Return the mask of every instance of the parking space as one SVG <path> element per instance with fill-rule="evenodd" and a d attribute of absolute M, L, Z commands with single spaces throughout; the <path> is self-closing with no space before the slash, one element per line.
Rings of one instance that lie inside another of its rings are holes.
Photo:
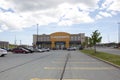
<path fill-rule="evenodd" d="M 61 77 L 62 79 L 63 80 L 120 80 L 120 75 L 119 77 L 120 71 L 120 70 L 110 65 L 93 58 L 90 57 L 84 54 L 79 51 L 75 51 L 59 50 L 52 50 L 49 52 L 40 53 L 26 54 L 15 54 L 9 53 L 6 57 L 2 58 L 0 58 L 0 80 L 60 80 Z"/>

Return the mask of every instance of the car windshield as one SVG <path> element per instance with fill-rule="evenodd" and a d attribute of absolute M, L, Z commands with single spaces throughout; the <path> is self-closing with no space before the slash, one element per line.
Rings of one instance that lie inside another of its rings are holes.
<path fill-rule="evenodd" d="M 120 0 L 0 0 L 0 80 L 120 80 Z"/>

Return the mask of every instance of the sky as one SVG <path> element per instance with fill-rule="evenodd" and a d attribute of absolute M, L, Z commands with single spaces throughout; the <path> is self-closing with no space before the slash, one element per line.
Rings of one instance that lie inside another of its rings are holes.
<path fill-rule="evenodd" d="M 85 33 L 85 36 L 91 36 L 92 32 L 93 32 L 96 30 L 98 30 L 101 34 L 102 38 L 102 42 L 100 43 L 118 42 L 118 29 L 120 21 L 120 0 L 0 0 L 0 41 L 7 41 L 12 44 L 14 44 L 16 38 L 16 43 L 19 45 L 21 41 L 21 44 L 32 45 L 33 39 L 33 34 L 36 34 L 37 32 L 37 25 L 38 23 L 39 33 L 40 34 L 50 34 L 56 32 L 67 32 L 71 34 Z"/>

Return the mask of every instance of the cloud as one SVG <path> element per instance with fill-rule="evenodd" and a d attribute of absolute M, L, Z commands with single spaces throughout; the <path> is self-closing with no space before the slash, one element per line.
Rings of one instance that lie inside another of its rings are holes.
<path fill-rule="evenodd" d="M 105 17 L 112 17 L 113 14 L 114 16 L 115 12 L 111 12 L 111 13 L 100 11 L 95 17 L 96 20 L 101 19 L 103 19 Z"/>
<path fill-rule="evenodd" d="M 57 15 L 61 15 L 62 14 L 63 15 L 60 20 L 58 24 L 58 25 L 62 25 L 60 26 L 65 25 L 63 26 L 67 25 L 66 26 L 68 25 L 69 26 L 73 24 L 83 23 L 87 23 L 94 22 L 94 21 L 89 15 L 89 11 L 88 10 L 80 11 L 79 10 L 76 5 L 75 5 L 63 4 L 65 5 L 61 5 L 59 8 L 59 10 L 60 14 Z M 67 5 L 69 6 L 66 6 Z"/>
<path fill-rule="evenodd" d="M 105 12 L 99 12 L 99 16 L 100 15 L 104 17 L 111 17 L 113 16 L 109 13 Z"/>
<path fill-rule="evenodd" d="M 98 14 L 98 16 L 97 14 L 95 20 L 96 18 L 96 20 L 104 18 L 102 16 Z"/>
<path fill-rule="evenodd" d="M 58 0 L 60 1 L 54 0 L 22 0 L 24 1 L 16 0 L 0 0 L 0 8 L 2 8 L 3 10 L 0 9 L 0 26 L 5 25 L 7 26 L 7 29 L 14 30 L 21 30 L 24 28 L 31 27 L 34 25 L 39 24 L 39 26 L 46 25 L 50 25 L 48 24 L 54 23 L 58 25 L 59 26 L 69 26 L 75 24 L 86 23 L 90 23 L 95 21 L 95 19 L 90 16 L 90 13 L 96 11 L 94 10 L 98 9 L 98 2 L 101 0 Z M 110 3 L 109 0 L 107 0 L 103 3 L 102 8 L 107 8 L 107 10 L 116 10 L 120 8 L 119 3 L 120 1 L 118 0 L 110 0 Z M 117 14 L 116 11 L 112 11 L 111 13 L 103 12 L 102 11 L 97 14 L 97 19 L 101 19 L 103 17 L 111 17 L 112 15 Z M 5 29 L 0 29 L 0 30 L 4 30 Z M 113 6 L 118 5 L 115 7 Z M 4 10 L 6 11 L 3 11 Z"/>
<path fill-rule="evenodd" d="M 116 15 L 118 13 L 115 11 L 111 11 L 112 16 L 113 15 Z"/>
<path fill-rule="evenodd" d="M 9 3 L 12 4 L 15 9 L 19 11 L 29 11 L 33 10 L 31 11 L 38 10 L 44 10 L 45 9 L 58 7 L 58 5 L 60 5 L 64 3 L 74 4 L 78 4 L 81 3 L 85 5 L 93 8 L 94 7 L 95 7 L 98 1 L 99 0 L 86 0 L 88 1 L 84 0 L 74 0 L 76 1 L 72 0 L 58 0 L 60 1 L 54 0 L 41 0 L 43 1 L 39 0 L 25 0 L 21 1 L 17 0 L 13 0 Z"/>
<path fill-rule="evenodd" d="M 5 25 L 9 27 L 7 28 L 12 30 L 16 29 L 20 30 L 27 27 L 31 27 L 32 25 L 39 24 L 39 26 L 43 25 L 47 25 L 51 23 L 55 23 L 59 25 L 66 25 L 64 24 L 70 25 L 78 23 L 91 22 L 94 20 L 89 16 L 89 11 L 90 13 L 91 9 L 96 8 L 98 0 L 87 1 L 81 0 L 71 1 L 73 0 L 62 0 L 58 1 L 54 0 L 43 0 L 45 1 L 37 0 L 25 0 L 21 1 L 17 0 L 5 1 L 7 0 L 1 0 L 0 7 L 5 10 L 11 9 L 15 12 L 5 11 L 7 12 L 1 11 L 0 12 L 0 22 L 2 22 L 2 25 Z M 83 11 L 80 11 L 81 10 Z M 66 20 L 67 19 L 69 20 Z"/>
<path fill-rule="evenodd" d="M 109 12 L 109 10 L 116 11 L 120 11 L 120 0 L 104 0 L 106 1 L 102 4 L 102 8 L 105 9 L 106 8 Z"/>
<path fill-rule="evenodd" d="M 7 26 L 12 29 L 20 29 L 25 27 L 25 23 L 23 19 L 23 17 L 22 19 L 19 15 L 9 12 L 5 12 L 7 13 L 0 13 L 0 22 L 2 22 L 2 24 Z"/>
<path fill-rule="evenodd" d="M 7 9 L 12 7 L 13 9 L 13 7 L 8 0 L 0 0 L 0 7 L 4 8 L 2 9 Z"/>
<path fill-rule="evenodd" d="M 0 26 L 0 32 L 2 32 L 8 30 L 8 26 L 7 26 L 3 24 L 3 25 Z"/>
<path fill-rule="evenodd" d="M 99 12 L 96 16 L 96 20 L 101 19 L 105 17 L 112 17 L 113 15 L 117 15 L 119 13 L 120 9 L 120 0 L 105 0 L 102 5 Z"/>
<path fill-rule="evenodd" d="M 111 5 L 108 9 L 108 10 L 119 11 L 120 11 L 120 0 L 117 0 L 113 1 L 113 5 L 112 3 Z"/>

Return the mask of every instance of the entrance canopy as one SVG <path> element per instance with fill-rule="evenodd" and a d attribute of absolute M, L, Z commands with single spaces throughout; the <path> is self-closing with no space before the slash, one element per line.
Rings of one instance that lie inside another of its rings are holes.
<path fill-rule="evenodd" d="M 63 32 L 55 32 L 57 33 L 53 33 L 50 35 L 50 39 L 52 43 L 52 46 L 50 47 L 55 48 L 56 45 L 55 45 L 57 41 L 57 44 L 64 42 L 65 44 L 66 42 L 65 47 L 68 48 L 69 47 L 70 35 L 69 33 Z"/>

